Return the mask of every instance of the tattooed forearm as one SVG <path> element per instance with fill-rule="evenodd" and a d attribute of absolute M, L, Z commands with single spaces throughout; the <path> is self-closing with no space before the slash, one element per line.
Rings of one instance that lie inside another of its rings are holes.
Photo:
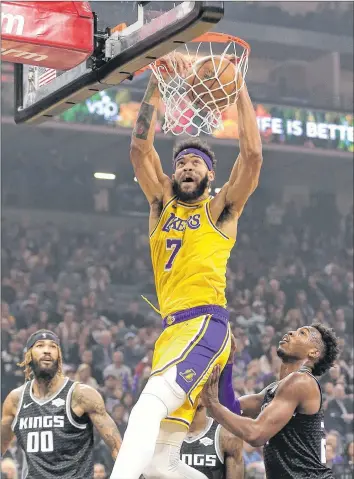
<path fill-rule="evenodd" d="M 154 105 L 147 103 L 143 102 L 140 108 L 140 110 L 134 130 L 133 134 L 137 139 L 147 140 L 148 134 L 151 127 L 151 124 L 155 108 Z"/>
<path fill-rule="evenodd" d="M 156 81 L 152 77 L 149 83 L 142 102 L 136 124 L 133 133 L 133 137 L 143 140 L 147 140 L 149 131 L 152 126 L 153 121 L 153 117 L 155 109 L 158 105 L 159 101 L 158 89 Z"/>
<path fill-rule="evenodd" d="M 113 420 L 105 410 L 104 413 L 97 413 L 89 416 L 91 419 L 99 434 L 111 451 L 113 459 L 117 457 L 121 444 L 122 440 L 116 425 Z"/>

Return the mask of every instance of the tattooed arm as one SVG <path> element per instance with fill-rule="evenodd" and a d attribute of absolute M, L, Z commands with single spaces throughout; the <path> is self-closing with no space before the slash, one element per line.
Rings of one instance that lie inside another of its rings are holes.
<path fill-rule="evenodd" d="M 164 189 L 170 184 L 170 180 L 163 172 L 160 159 L 153 145 L 154 140 L 157 115 L 157 111 L 161 100 L 160 97 L 157 80 L 152 72 L 141 106 L 132 136 L 130 156 L 136 177 L 142 189 L 150 204 L 161 203 L 164 195 Z M 176 54 L 175 59 L 177 69 L 180 73 L 187 69 L 188 65 L 184 57 L 180 54 Z M 159 60 L 164 66 L 166 74 L 173 69 L 172 63 L 167 55 Z"/>
<path fill-rule="evenodd" d="M 220 441 L 221 453 L 224 455 L 225 473 L 226 474 L 225 479 L 244 479 L 244 465 L 242 452 L 243 450 L 243 441 L 239 438 L 233 435 L 228 431 L 222 427 L 220 433 Z"/>
<path fill-rule="evenodd" d="M 113 459 L 116 459 L 122 440 L 116 425 L 107 412 L 105 406 L 102 396 L 94 389 L 89 386 L 81 384 L 77 384 L 75 388 L 72 397 L 72 402 L 71 407 L 75 414 L 80 417 L 84 414 L 87 413 L 99 434 L 111 451 Z"/>
<path fill-rule="evenodd" d="M 1 429 L 1 454 L 3 455 L 7 450 L 14 436 L 14 434 L 11 426 L 16 415 L 19 402 L 23 386 L 12 391 L 11 391 L 4 401 L 2 410 Z"/>

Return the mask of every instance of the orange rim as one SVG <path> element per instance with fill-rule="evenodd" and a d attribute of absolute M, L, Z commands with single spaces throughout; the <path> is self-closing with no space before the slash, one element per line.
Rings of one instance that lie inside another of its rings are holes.
<path fill-rule="evenodd" d="M 249 56 L 251 49 L 250 45 L 242 39 L 238 37 L 227 34 L 216 32 L 208 32 L 192 40 L 187 43 L 199 43 L 203 42 L 218 43 L 230 43 L 232 42 L 237 43 L 244 48 L 247 52 L 247 56 Z M 138 75 L 150 69 L 150 65 L 136 71 L 133 75 Z M 158 59 L 156 63 L 158 66 Z"/>
<path fill-rule="evenodd" d="M 249 44 L 241 38 L 227 34 L 215 32 L 208 32 L 192 40 L 191 43 L 203 42 L 220 43 L 229 43 L 233 42 L 238 44 L 243 47 L 247 50 L 247 54 L 249 55 L 251 51 L 251 48 Z"/>

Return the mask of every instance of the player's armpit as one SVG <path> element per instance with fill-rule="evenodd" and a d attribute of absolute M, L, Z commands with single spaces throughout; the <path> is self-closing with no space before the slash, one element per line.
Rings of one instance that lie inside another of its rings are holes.
<path fill-rule="evenodd" d="M 243 442 L 240 438 L 233 435 L 228 431 L 222 427 L 220 434 L 220 441 L 221 449 L 225 459 L 226 479 L 243 479 L 244 475 L 244 465 L 242 452 L 243 450 Z"/>
<path fill-rule="evenodd" d="M 107 412 L 105 406 L 102 396 L 94 389 L 86 385 L 78 384 L 73 393 L 71 406 L 75 413 L 79 416 L 87 413 L 97 431 L 111 451 L 113 459 L 117 457 L 122 441 L 120 434 L 116 425 Z"/>
<path fill-rule="evenodd" d="M 14 436 L 14 434 L 11 427 L 15 417 L 20 398 L 21 387 L 10 392 L 3 403 L 1 425 L 1 454 L 3 455 L 7 450 Z"/>

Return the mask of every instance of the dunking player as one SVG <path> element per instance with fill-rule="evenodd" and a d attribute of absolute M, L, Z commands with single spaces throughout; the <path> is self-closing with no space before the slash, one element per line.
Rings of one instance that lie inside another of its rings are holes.
<path fill-rule="evenodd" d="M 86 479 L 93 478 L 93 426 L 95 426 L 100 435 L 110 449 L 114 458 L 116 457 L 121 443 L 121 439 L 115 423 L 106 412 L 103 400 L 99 393 L 91 387 L 73 382 L 62 375 L 62 356 L 58 338 L 52 331 L 40 330 L 30 336 L 27 342 L 24 360 L 21 366 L 25 367 L 26 381 L 24 385 L 10 392 L 4 402 L 1 426 L 1 452 L 5 453 L 14 435 L 25 454 L 28 469 L 26 479 Z"/>
<path fill-rule="evenodd" d="M 338 354 L 338 346 L 336 337 L 332 330 L 320 324 L 314 324 L 287 333 L 279 344 L 278 355 L 282 360 L 280 380 L 272 384 L 259 394 L 241 397 L 238 402 L 245 418 L 234 414 L 218 402 L 219 369 L 216 365 L 202 393 L 203 401 L 214 418 L 231 432 L 240 437 L 253 446 L 264 446 L 264 455 L 267 479 L 334 479 L 331 470 L 326 467 L 324 423 L 321 388 L 315 376 L 321 376 L 332 366 Z"/>
<path fill-rule="evenodd" d="M 244 475 L 244 468 L 242 452 L 243 448 L 243 440 L 233 435 L 209 416 L 201 398 L 199 398 L 196 413 L 187 435 L 181 447 L 181 458 L 184 462 L 205 475 L 207 479 L 243 479 Z M 235 351 L 235 341 L 232 337 L 232 346 L 228 362 L 221 376 L 219 387 L 219 399 L 221 403 L 231 407 L 234 412 L 240 412 L 240 410 L 235 410 L 232 403 L 225 396 L 232 385 L 223 383 L 233 375 L 227 373 L 232 369 Z"/>
<path fill-rule="evenodd" d="M 179 460 L 180 448 L 195 414 L 197 399 L 214 365 L 225 366 L 230 352 L 230 337 L 225 295 L 226 267 L 230 252 L 235 243 L 238 220 L 248 198 L 257 187 L 262 161 L 261 142 L 254 109 L 246 88 L 242 89 L 238 101 L 240 153 L 228 181 L 214 199 L 209 196 L 209 187 L 215 176 L 215 157 L 209 146 L 197 139 L 187 140 L 176 147 L 173 153 L 173 171 L 172 180 L 163 173 L 159 157 L 153 145 L 156 121 L 156 113 L 160 100 L 157 82 L 152 75 L 143 100 L 131 142 L 131 159 L 137 179 L 150 204 L 150 245 L 157 293 L 164 329 L 155 346 L 151 376 L 131 414 L 124 440 L 113 470 L 112 479 L 137 479 L 144 471 L 144 476 L 171 478 L 186 477 L 194 471 L 182 472 L 182 464 Z M 180 74 L 189 67 L 183 56 L 177 58 Z M 172 69 L 169 60 L 164 58 L 166 69 Z"/>

